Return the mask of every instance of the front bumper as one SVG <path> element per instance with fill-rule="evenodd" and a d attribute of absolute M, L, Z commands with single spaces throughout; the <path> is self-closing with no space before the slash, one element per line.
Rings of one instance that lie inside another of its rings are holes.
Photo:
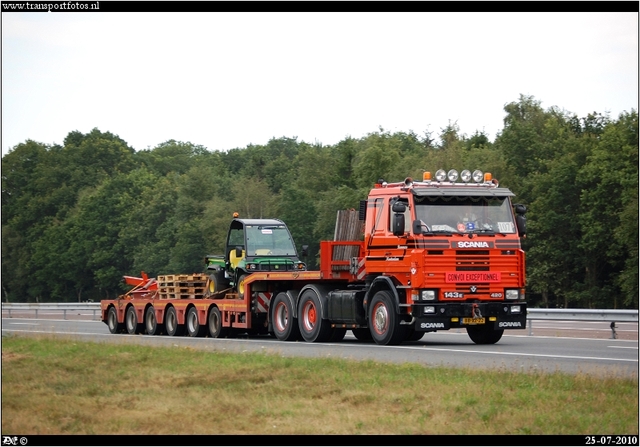
<path fill-rule="evenodd" d="M 436 303 L 414 304 L 412 314 L 415 319 L 414 327 L 416 331 L 433 331 L 481 325 L 492 325 L 494 330 L 507 329 L 525 329 L 527 320 L 527 304 L 522 302 L 509 302 L 503 301 L 491 303 Z M 424 313 L 425 307 L 434 307 L 435 313 Z M 514 310 L 515 306 L 520 308 L 519 313 Z"/>

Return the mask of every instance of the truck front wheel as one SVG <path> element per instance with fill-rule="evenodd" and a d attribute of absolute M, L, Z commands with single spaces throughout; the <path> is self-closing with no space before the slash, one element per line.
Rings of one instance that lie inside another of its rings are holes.
<path fill-rule="evenodd" d="M 322 319 L 321 306 L 320 299 L 314 290 L 309 289 L 304 292 L 300 298 L 298 311 L 300 332 L 305 341 L 310 342 L 325 342 L 329 340 L 332 334 L 332 329 L 328 320 Z"/>
<path fill-rule="evenodd" d="M 406 333 L 406 327 L 400 326 L 400 317 L 396 312 L 391 293 L 386 290 L 381 290 L 376 293 L 373 298 L 369 307 L 369 327 L 373 339 L 377 344 L 384 345 L 396 345 L 404 341 Z"/>
<path fill-rule="evenodd" d="M 278 293 L 271 304 L 271 318 L 274 334 L 276 338 L 282 341 L 291 341 L 299 339 L 300 335 L 300 331 L 298 325 L 298 320 L 294 317 L 293 308 L 290 301 L 285 293 Z"/>
<path fill-rule="evenodd" d="M 503 334 L 504 330 L 502 329 L 496 330 L 495 331 L 491 325 L 482 325 L 478 326 L 467 326 L 467 332 L 471 340 L 476 344 L 494 344 L 498 342 L 501 338 Z"/>

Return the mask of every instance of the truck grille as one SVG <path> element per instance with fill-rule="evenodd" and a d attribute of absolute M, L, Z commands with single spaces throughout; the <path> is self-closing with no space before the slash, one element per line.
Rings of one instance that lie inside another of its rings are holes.
<path fill-rule="evenodd" d="M 456 250 L 456 271 L 490 271 L 490 262 L 489 251 L 485 250 Z"/>

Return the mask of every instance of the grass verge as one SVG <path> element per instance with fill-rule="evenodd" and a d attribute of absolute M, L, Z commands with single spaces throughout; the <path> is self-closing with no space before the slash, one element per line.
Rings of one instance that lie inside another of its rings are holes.
<path fill-rule="evenodd" d="M 32 434 L 394 434 L 404 435 L 425 434 L 638 434 L 638 380 L 536 372 L 487 371 L 335 359 L 291 358 L 274 355 L 207 352 L 184 348 L 162 348 L 82 342 L 48 337 L 41 338 L 10 336 L 2 338 L 2 432 Z"/>

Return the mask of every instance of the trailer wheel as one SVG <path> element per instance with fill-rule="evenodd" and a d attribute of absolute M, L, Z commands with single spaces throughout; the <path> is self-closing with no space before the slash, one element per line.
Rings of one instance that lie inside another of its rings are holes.
<path fill-rule="evenodd" d="M 143 325 L 138 322 L 136 310 L 132 305 L 126 310 L 125 320 L 125 324 L 127 332 L 132 335 L 141 333 L 143 330 Z"/>
<path fill-rule="evenodd" d="M 167 335 L 172 336 L 180 336 L 184 334 L 184 325 L 178 324 L 178 320 L 176 311 L 174 307 L 169 307 L 166 312 L 165 317 L 165 326 Z"/>
<path fill-rule="evenodd" d="M 191 307 L 188 312 L 186 318 L 186 324 L 188 335 L 191 337 L 203 337 L 206 328 L 199 323 L 197 310 L 195 307 Z"/>
<path fill-rule="evenodd" d="M 107 322 L 110 333 L 115 334 L 122 333 L 124 329 L 124 324 L 118 322 L 117 316 L 117 312 L 115 307 L 110 307 L 108 311 L 107 318 Z"/>
<path fill-rule="evenodd" d="M 381 290 L 374 295 L 369 308 L 369 325 L 371 334 L 373 339 L 377 344 L 384 345 L 396 345 L 404 341 L 407 329 L 400 325 L 400 316 L 395 312 L 395 308 L 390 292 L 386 290 Z"/>
<path fill-rule="evenodd" d="M 285 293 L 278 293 L 271 304 L 271 318 L 274 334 L 278 340 L 285 341 L 289 341 L 298 340 L 300 337 L 300 332 L 297 318 L 294 318 L 293 308 L 290 301 Z"/>
<path fill-rule="evenodd" d="M 328 320 L 322 319 L 321 310 L 320 299 L 315 291 L 311 289 L 307 289 L 302 295 L 300 299 L 298 313 L 299 317 L 298 321 L 301 334 L 305 341 L 310 342 L 325 342 L 329 340 L 332 333 L 332 329 Z"/>
<path fill-rule="evenodd" d="M 222 318 L 220 312 L 218 308 L 214 306 L 210 309 L 208 319 L 208 325 L 209 335 L 213 338 L 222 338 L 226 336 L 229 332 L 229 328 L 223 327 L 222 322 Z"/>
<path fill-rule="evenodd" d="M 494 344 L 498 342 L 501 338 L 504 332 L 504 329 L 495 330 L 491 325 L 482 325 L 478 326 L 467 326 L 467 332 L 471 340 L 476 344 Z"/>
<path fill-rule="evenodd" d="M 163 325 L 158 324 L 156 316 L 154 307 L 150 306 L 146 312 L 145 319 L 145 323 L 146 331 L 148 335 L 160 335 L 163 329 Z"/>
<path fill-rule="evenodd" d="M 369 328 L 356 328 L 351 330 L 355 338 L 359 341 L 370 341 L 372 340 L 372 336 L 370 331 Z"/>

